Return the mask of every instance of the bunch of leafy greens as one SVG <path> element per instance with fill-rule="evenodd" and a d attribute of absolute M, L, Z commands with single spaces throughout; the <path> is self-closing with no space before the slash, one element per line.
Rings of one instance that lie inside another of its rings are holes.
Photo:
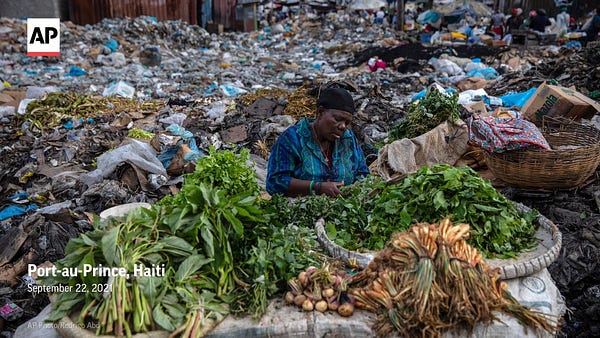
<path fill-rule="evenodd" d="M 211 265 L 214 260 L 197 247 L 197 243 L 184 239 L 176 227 L 165 224 L 162 220 L 164 210 L 157 206 L 132 213 L 127 216 L 102 220 L 96 217 L 93 230 L 69 241 L 65 250 L 66 256 L 55 264 L 60 271 L 78 271 L 70 275 L 60 274 L 43 279 L 45 285 L 68 285 L 72 288 L 70 292 L 59 293 L 48 320 L 55 321 L 81 309 L 77 322 L 85 326 L 90 321 L 97 323 L 96 335 L 112 334 L 119 336 L 130 336 L 135 333 L 161 329 L 175 331 L 179 326 L 201 331 L 207 319 L 219 319 L 228 312 L 216 298 L 214 282 L 204 271 L 212 271 Z M 128 275 L 110 276 L 115 273 L 89 272 L 88 267 L 123 268 Z M 140 274 L 139 267 L 151 269 Z M 203 304 L 203 309 L 198 308 L 197 304 Z"/>
<path fill-rule="evenodd" d="M 216 318 L 230 312 L 251 313 L 258 317 L 265 312 L 269 296 L 283 289 L 288 278 L 309 265 L 317 265 L 319 256 L 315 254 L 316 240 L 309 230 L 278 222 L 275 211 L 284 206 L 281 200 L 264 201 L 259 198 L 260 190 L 256 180 L 256 173 L 246 163 L 250 157 L 246 149 L 239 152 L 211 150 L 210 154 L 198 161 L 195 172 L 187 175 L 180 191 L 176 196 L 166 198 L 142 213 L 132 213 L 125 218 L 114 218 L 107 221 L 96 219 L 93 231 L 70 241 L 67 247 L 65 258 L 56 263 L 60 269 L 87 266 L 124 267 L 131 274 L 136 263 L 148 266 L 165 266 L 165 274 L 158 276 L 136 276 L 109 281 L 107 277 L 94 278 L 80 274 L 73 278 L 60 277 L 44 280 L 47 285 L 88 285 L 87 292 L 62 293 L 54 304 L 51 320 L 57 320 L 79 309 L 83 310 L 79 321 L 94 320 L 101 324 L 96 333 L 130 334 L 160 328 L 170 331 L 189 328 L 193 332 L 200 332 L 200 327 L 206 318 Z M 114 290 L 118 288 L 118 296 L 102 297 L 102 293 L 91 291 L 96 283 L 112 283 Z"/>
<path fill-rule="evenodd" d="M 200 159 L 197 163 L 194 172 L 190 174 L 184 175 L 186 186 L 193 186 L 202 183 L 216 187 L 225 191 L 227 195 L 233 195 L 241 193 L 246 193 L 253 196 L 259 196 L 261 188 L 256 181 L 256 172 L 249 167 L 250 155 L 249 150 L 245 148 L 240 148 L 238 153 L 231 151 L 218 151 L 211 145 L 208 155 Z M 181 194 L 173 196 L 167 196 L 157 203 L 163 205 L 172 204 L 179 204 L 185 196 Z"/>
<path fill-rule="evenodd" d="M 509 258 L 535 246 L 534 236 L 536 229 L 532 221 L 538 216 L 535 210 L 520 215 L 514 203 L 507 199 L 469 167 L 453 167 L 446 165 L 438 165 L 430 168 L 424 167 L 414 174 L 410 175 L 400 183 L 387 186 L 371 199 L 365 199 L 364 193 L 337 199 L 336 206 L 328 206 L 332 212 L 327 219 L 326 228 L 327 234 L 339 245 L 351 250 L 380 250 L 394 232 L 403 231 L 418 222 L 436 223 L 448 215 L 454 223 L 468 223 L 471 227 L 471 236 L 469 243 L 489 257 Z M 354 217 L 358 212 L 344 212 L 343 207 L 360 208 L 360 214 L 369 215 L 358 222 Z"/>
<path fill-rule="evenodd" d="M 460 118 L 460 112 L 458 102 L 458 94 L 456 93 L 450 95 L 442 92 L 434 87 L 430 87 L 423 98 L 418 103 L 414 103 L 409 106 L 406 118 L 390 130 L 388 142 L 392 142 L 399 139 L 406 138 L 412 138 L 428 132 L 447 120 L 455 121 Z"/>
<path fill-rule="evenodd" d="M 247 236 L 245 240 L 240 242 L 239 248 L 241 257 L 247 257 L 247 259 L 240 262 L 240 268 L 244 273 L 243 277 L 250 281 L 253 287 L 245 289 L 238 288 L 235 300 L 231 305 L 231 312 L 236 313 L 252 313 L 255 318 L 260 317 L 266 310 L 269 298 L 277 293 L 287 289 L 287 281 L 309 266 L 318 266 L 328 259 L 318 246 L 314 225 L 304 226 L 305 222 L 297 222 L 301 217 L 308 218 L 309 213 L 299 212 L 294 202 L 282 196 L 276 195 L 269 200 L 262 201 L 265 222 L 258 223 L 254 227 L 252 233 Z"/>

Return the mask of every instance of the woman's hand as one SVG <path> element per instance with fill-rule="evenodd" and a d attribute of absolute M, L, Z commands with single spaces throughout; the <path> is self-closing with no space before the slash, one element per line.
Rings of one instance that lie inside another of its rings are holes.
<path fill-rule="evenodd" d="M 343 186 L 345 182 L 341 181 L 343 182 L 319 182 L 320 184 L 319 188 L 317 192 L 319 194 L 324 194 L 331 197 L 335 197 L 341 194 L 339 187 Z"/>

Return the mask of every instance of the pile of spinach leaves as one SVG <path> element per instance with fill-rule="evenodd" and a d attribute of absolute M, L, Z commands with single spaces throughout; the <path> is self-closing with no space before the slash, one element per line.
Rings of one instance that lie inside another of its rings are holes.
<path fill-rule="evenodd" d="M 516 256 L 522 252 L 532 248 L 536 244 L 534 237 L 536 228 L 532 221 L 539 215 L 535 210 L 522 214 L 517 211 L 516 206 L 468 166 L 454 167 L 446 165 L 437 165 L 432 167 L 423 167 L 417 172 L 404 179 L 401 183 L 388 185 L 381 189 L 381 184 L 374 186 L 368 181 L 361 182 L 363 187 L 344 197 L 337 198 L 327 206 L 326 221 L 326 230 L 329 237 L 342 247 L 356 251 L 381 249 L 394 232 L 403 231 L 418 222 L 437 222 L 449 215 L 453 223 L 468 223 L 471 227 L 471 236 L 469 243 L 478 249 L 487 257 L 507 258 Z M 376 187 L 381 191 L 370 199 L 367 192 Z"/>

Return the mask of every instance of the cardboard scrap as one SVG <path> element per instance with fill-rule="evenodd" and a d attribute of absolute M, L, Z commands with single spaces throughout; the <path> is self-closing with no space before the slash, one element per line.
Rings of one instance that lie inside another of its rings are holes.
<path fill-rule="evenodd" d="M 525 104 L 522 109 L 523 115 L 525 119 L 529 120 L 538 126 L 542 126 L 542 117 L 547 116 L 557 117 L 560 116 L 575 120 L 580 120 L 581 118 L 590 119 L 600 110 L 600 104 L 594 100 L 579 92 L 573 88 L 569 88 L 553 85 L 544 84 L 540 85 L 534 94 Z"/>
<path fill-rule="evenodd" d="M 481 77 L 468 77 L 458 82 L 456 85 L 461 91 L 474 90 L 480 89 L 485 87 L 487 85 L 488 81 L 485 79 Z"/>

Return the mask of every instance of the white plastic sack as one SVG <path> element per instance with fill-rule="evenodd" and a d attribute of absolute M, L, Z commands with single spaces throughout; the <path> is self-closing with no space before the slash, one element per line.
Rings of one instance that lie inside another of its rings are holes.
<path fill-rule="evenodd" d="M 467 104 L 472 103 L 475 101 L 473 99 L 478 96 L 482 97 L 484 96 L 488 96 L 486 91 L 482 88 L 481 89 L 473 90 L 469 90 L 463 91 L 459 93 L 458 102 L 458 104 Z"/>
<path fill-rule="evenodd" d="M 356 0 L 350 3 L 350 9 L 353 10 L 372 9 L 374 10 L 383 7 L 387 6 L 387 5 L 386 1 L 380 0 Z"/>
<path fill-rule="evenodd" d="M 26 111 L 28 104 L 36 100 L 34 99 L 22 99 L 19 104 L 17 111 L 18 114 L 22 115 L 26 114 L 27 111 Z"/>
<path fill-rule="evenodd" d="M 88 186 L 101 182 L 105 178 L 112 174 L 119 164 L 125 162 L 129 162 L 141 169 L 150 173 L 168 176 L 166 170 L 158 159 L 154 150 L 150 144 L 133 139 L 129 139 L 131 143 L 100 155 L 97 159 L 97 169 L 81 176 L 81 181 Z"/>
<path fill-rule="evenodd" d="M 0 118 L 2 118 L 11 116 L 15 115 L 15 111 L 16 111 L 15 107 L 11 106 L 0 106 Z"/>
<path fill-rule="evenodd" d="M 296 124 L 297 120 L 293 117 L 289 115 L 275 115 L 267 119 L 267 121 L 262 124 L 260 130 L 259 135 L 264 138 L 272 136 L 278 136 L 290 127 Z"/>
<path fill-rule="evenodd" d="M 233 84 L 224 84 L 219 86 L 219 88 L 223 94 L 223 95 L 228 96 L 236 96 L 247 93 L 247 90 L 244 89 Z"/>
<path fill-rule="evenodd" d="M 435 70 L 439 73 L 445 73 L 449 75 L 450 76 L 458 75 L 462 75 L 465 73 L 464 72 L 460 66 L 459 66 L 455 63 L 449 60 L 445 59 L 437 59 L 431 62 L 431 63 Z"/>
<path fill-rule="evenodd" d="M 566 309 L 564 300 L 552 279 L 550 274 L 546 268 L 539 272 L 529 276 L 506 280 L 510 294 L 522 304 L 529 307 L 533 310 L 554 316 L 558 318 L 563 315 Z M 448 333 L 442 336 L 448 338 L 470 337 L 474 338 L 487 337 L 510 337 L 533 338 L 548 338 L 555 337 L 551 334 L 544 331 L 539 334 L 530 327 L 524 328 L 515 317 L 502 313 L 496 313 L 498 320 L 488 325 L 476 325 L 471 335 L 466 336 L 464 333 Z"/>
<path fill-rule="evenodd" d="M 59 338 L 61 337 L 55 329 L 54 330 L 55 323 L 45 323 L 45 320 L 50 316 L 52 304 L 49 304 L 35 317 L 26 322 L 17 328 L 12 338 Z"/>
<path fill-rule="evenodd" d="M 215 101 L 217 102 L 213 102 L 207 113 L 207 117 L 213 120 L 217 123 L 221 123 L 224 119 L 227 108 L 227 107 L 224 102 L 220 101 Z"/>
<path fill-rule="evenodd" d="M 173 124 L 182 125 L 187 117 L 187 115 L 183 113 L 175 113 L 163 118 L 159 119 L 159 122 L 162 123 L 169 125 Z"/>
<path fill-rule="evenodd" d="M 115 52 L 108 55 L 98 55 L 95 61 L 96 63 L 101 64 L 105 66 L 111 66 L 116 68 L 120 68 L 124 67 L 127 63 L 127 60 L 123 53 L 117 52 Z"/>

